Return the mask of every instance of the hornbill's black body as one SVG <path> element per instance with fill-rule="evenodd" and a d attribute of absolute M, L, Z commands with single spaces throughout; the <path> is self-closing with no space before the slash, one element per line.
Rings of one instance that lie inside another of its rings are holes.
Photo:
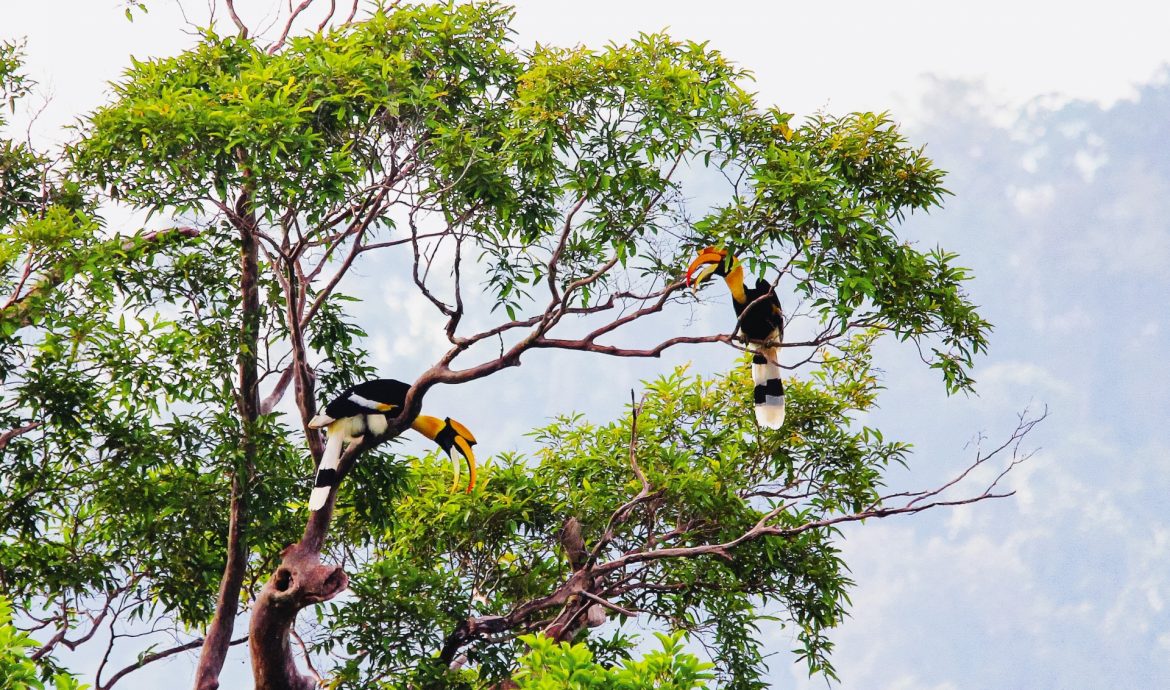
<path fill-rule="evenodd" d="M 337 470 L 344 442 L 366 435 L 377 437 L 387 433 L 390 418 L 398 415 L 405 403 L 411 385 L 392 379 L 374 379 L 347 388 L 326 406 L 323 413 L 310 420 L 309 428 L 326 428 L 327 442 L 317 473 L 309 508 L 315 511 L 325 504 L 331 490 L 339 481 Z M 419 414 L 412 423 L 412 428 L 435 442 L 454 462 L 455 484 L 458 482 L 458 464 L 451 452 L 456 449 L 465 457 L 469 468 L 469 482 L 467 492 L 471 492 L 475 483 L 475 459 L 470 447 L 477 442 L 473 435 L 462 424 L 449 418 L 443 420 Z"/>
<path fill-rule="evenodd" d="M 736 258 L 723 249 L 708 248 L 701 251 L 688 268 L 686 280 L 695 289 L 707 276 L 716 275 L 723 277 L 730 291 L 740 333 L 754 351 L 752 369 L 754 385 L 754 401 L 757 420 L 763 426 L 776 429 L 782 426 L 785 414 L 784 390 L 778 362 L 779 344 L 783 338 L 784 319 L 781 305 L 772 285 L 760 278 L 752 289 L 745 286 L 743 268 Z M 702 266 L 708 266 L 695 275 L 695 270 Z"/>

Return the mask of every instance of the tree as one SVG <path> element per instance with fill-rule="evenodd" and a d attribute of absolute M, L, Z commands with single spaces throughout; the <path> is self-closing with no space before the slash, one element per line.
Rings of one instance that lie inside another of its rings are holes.
<path fill-rule="evenodd" d="M 654 34 L 601 50 L 516 47 L 509 39 L 510 9 L 494 3 L 395 7 L 343 19 L 311 0 L 293 7 L 267 42 L 226 2 L 236 35 L 208 31 L 175 57 L 133 62 L 106 105 L 87 116 L 61 164 L 38 163 L 68 203 L 46 196 L 4 217 L 11 247 L 34 231 L 70 249 L 31 262 L 47 297 L 29 301 L 17 252 L 4 256 L 10 300 L 37 316 L 6 318 L 5 489 L 0 582 L 30 627 L 55 633 L 34 655 L 49 666 L 56 648 L 84 643 L 105 625 L 108 658 L 135 625 L 167 622 L 184 641 L 94 678 L 100 690 L 156 659 L 201 647 L 196 688 L 216 688 L 227 648 L 248 641 L 257 688 L 313 688 L 291 653 L 292 643 L 332 658 L 331 676 L 343 687 L 546 687 L 566 668 L 587 667 L 597 683 L 653 683 L 654 668 L 686 668 L 695 686 L 704 673 L 671 637 L 660 654 L 635 662 L 626 620 L 634 617 L 709 647 L 717 681 L 729 688 L 762 687 L 763 656 L 754 635 L 772 605 L 793 628 L 810 671 L 833 676 L 827 632 L 845 615 L 849 581 L 833 543 L 837 524 L 1004 496 L 995 481 L 956 497 L 952 491 L 974 468 L 1014 449 L 1035 420 L 1023 419 L 1007 444 L 977 459 L 951 483 L 921 493 L 882 495 L 884 469 L 909 460 L 907 447 L 853 421 L 877 399 L 872 344 L 884 334 L 913 343 L 951 391 L 971 390 L 970 368 L 990 329 L 961 288 L 968 275 L 941 249 L 924 252 L 898 239 L 896 225 L 906 213 L 940 204 L 942 173 L 881 114 L 818 115 L 803 122 L 755 103 L 743 72 L 709 47 Z M 794 337 L 782 345 L 791 370 L 789 422 L 777 433 L 756 428 L 741 371 L 711 381 L 677 370 L 649 383 L 624 416 L 605 425 L 567 416 L 536 432 L 537 454 L 498 456 L 472 495 L 450 493 L 446 465 L 433 457 L 402 458 L 384 445 L 410 426 L 430 389 L 478 380 L 560 348 L 621 357 L 653 357 L 680 344 L 716 343 L 743 350 L 732 323 L 726 332 L 687 336 L 670 307 L 690 301 L 679 275 L 697 247 L 726 246 L 777 287 Z M 353 444 L 341 459 L 342 484 L 323 509 L 306 515 L 307 479 L 322 453 L 321 435 L 306 426 L 322 400 L 373 374 L 344 286 L 355 267 L 382 260 L 441 315 L 448 345 L 418 377 L 386 436 Z M 97 217 L 102 202 L 124 204 L 167 220 L 164 230 L 103 237 Z M 652 318 L 670 334 L 633 345 L 610 344 Z M 700 208 L 688 198 L 696 183 L 719 192 L 720 202 Z M 298 633 L 298 613 L 313 606 L 321 620 L 313 635 Z M 311 8 L 328 13 L 317 31 L 296 34 Z M 471 287 L 485 291 L 498 309 L 474 310 Z M 247 637 L 235 629 L 241 605 L 250 613 Z"/>

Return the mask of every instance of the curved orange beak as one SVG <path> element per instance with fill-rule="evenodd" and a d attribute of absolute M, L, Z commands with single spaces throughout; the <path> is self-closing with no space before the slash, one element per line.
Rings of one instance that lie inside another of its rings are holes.
<path fill-rule="evenodd" d="M 462 437 L 456 436 L 454 440 L 454 444 L 462 455 L 463 455 L 468 466 L 469 474 L 469 479 L 465 492 L 469 494 L 473 491 L 476 484 L 476 460 L 471 448 L 473 441 L 469 442 Z M 452 490 L 456 489 L 458 485 L 458 460 L 452 457 L 453 466 L 455 469 Z"/>
<path fill-rule="evenodd" d="M 448 417 L 447 422 L 455 431 L 454 445 L 464 457 L 468 465 L 469 477 L 466 493 L 471 494 L 476 484 L 476 460 L 471 447 L 477 443 L 473 434 L 462 424 Z M 458 485 L 458 461 L 453 457 L 454 478 L 452 490 L 456 489 Z"/>
<path fill-rule="evenodd" d="M 702 250 L 696 258 L 689 266 L 686 275 L 686 285 L 696 291 L 701 282 L 715 272 L 719 265 L 726 257 L 726 250 L 710 247 Z M 694 275 L 696 270 L 705 265 L 710 266 Z"/>

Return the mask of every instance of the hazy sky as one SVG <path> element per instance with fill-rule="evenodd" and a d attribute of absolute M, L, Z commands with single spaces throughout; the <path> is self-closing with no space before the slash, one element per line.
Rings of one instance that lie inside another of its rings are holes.
<path fill-rule="evenodd" d="M 1170 60 L 1170 3 L 982 2 L 960 9 L 941 2 L 548 2 L 519 2 L 518 43 L 599 44 L 666 27 L 676 36 L 706 40 L 755 73 L 761 100 L 800 114 L 887 109 L 950 175 L 947 208 L 908 221 L 906 237 L 958 251 L 977 276 L 970 289 L 995 327 L 990 355 L 978 363 L 979 397 L 947 399 L 937 378 L 903 348 L 882 349 L 887 390 L 872 422 L 917 448 L 910 470 L 891 477 L 896 486 L 928 486 L 965 464 L 973 451 L 965 446 L 978 432 L 1000 439 L 1023 407 L 1049 408 L 1051 416 L 1031 441 L 1040 453 L 1010 479 L 1019 496 L 1006 501 L 853 527 L 843 548 L 857 582 L 851 619 L 836 633 L 836 660 L 845 688 L 924 689 L 1170 687 L 1170 438 L 1170 360 L 1163 339 L 1170 331 L 1170 89 L 1165 69 Z M 53 98 L 33 132 L 43 142 L 67 138 L 57 128 L 102 100 L 106 81 L 116 78 L 131 54 L 141 57 L 177 52 L 190 43 L 174 5 L 159 1 L 149 15 L 127 24 L 115 0 L 27 3 L 0 2 L 0 37 L 28 36 L 29 70 Z M 721 347 L 672 352 L 664 361 L 603 361 L 571 354 L 538 353 L 482 387 L 437 391 L 427 405 L 456 405 L 491 386 L 501 404 L 463 421 L 479 430 L 484 454 L 507 450 L 544 417 L 573 408 L 601 416 L 614 415 L 638 380 L 690 359 L 701 372 L 724 370 L 733 355 Z M 371 348 L 387 375 L 408 376 L 428 360 L 425 310 L 369 295 L 370 311 L 411 317 L 411 331 L 371 328 Z M 775 688 L 824 687 L 793 663 L 787 632 L 765 629 L 777 655 L 771 658 Z M 719 328 L 726 305 L 699 312 L 699 322 Z M 188 661 L 177 660 L 168 671 L 186 677 Z M 152 687 L 146 674 L 123 687 Z M 595 385 L 602 366 L 608 386 Z"/>

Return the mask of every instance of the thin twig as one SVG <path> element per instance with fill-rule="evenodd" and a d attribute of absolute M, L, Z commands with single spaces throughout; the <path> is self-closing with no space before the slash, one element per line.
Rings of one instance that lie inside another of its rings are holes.
<path fill-rule="evenodd" d="M 163 651 L 144 655 L 134 663 L 122 669 L 112 676 L 108 682 L 98 686 L 98 690 L 109 690 L 119 680 L 125 676 L 149 664 L 185 651 L 197 648 L 203 644 L 203 637 Z M 246 635 L 230 641 L 229 646 L 233 646 L 244 643 L 249 639 Z"/>
<path fill-rule="evenodd" d="M 235 8 L 233 0 L 224 0 L 233 22 L 239 30 L 239 38 L 247 38 L 249 33 L 247 26 L 241 20 Z"/>
<path fill-rule="evenodd" d="M 303 0 L 292 12 L 276 42 L 266 51 L 270 55 L 274 54 L 285 42 L 293 24 L 298 16 L 310 5 L 315 1 L 313 0 Z"/>

